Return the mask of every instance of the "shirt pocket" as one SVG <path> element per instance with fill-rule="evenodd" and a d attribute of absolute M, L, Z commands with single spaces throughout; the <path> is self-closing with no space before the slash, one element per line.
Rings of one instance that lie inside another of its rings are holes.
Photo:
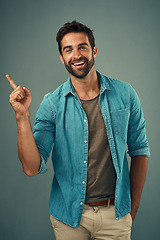
<path fill-rule="evenodd" d="M 111 119 L 112 123 L 113 131 L 116 135 L 120 135 L 122 137 L 127 137 L 128 125 L 129 120 L 130 110 L 129 108 L 124 108 L 126 109 L 122 109 L 111 113 Z"/>

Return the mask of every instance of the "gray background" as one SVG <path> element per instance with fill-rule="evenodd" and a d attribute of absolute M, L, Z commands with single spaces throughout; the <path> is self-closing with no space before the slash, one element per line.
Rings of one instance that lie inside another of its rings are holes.
<path fill-rule="evenodd" d="M 17 130 L 14 113 L 8 101 L 11 89 L 5 77 L 6 72 L 10 74 L 18 85 L 29 87 L 33 97 L 30 113 L 31 123 L 33 127 L 35 115 L 44 94 L 53 90 L 66 80 L 68 75 L 64 67 L 60 62 L 55 39 L 57 31 L 64 23 L 75 19 L 91 27 L 94 31 L 98 53 L 96 60 L 96 67 L 101 73 L 130 83 L 136 90 L 141 100 L 147 125 L 147 133 L 150 144 L 151 154 L 147 178 L 142 197 L 141 205 L 132 229 L 132 239 L 141 240 L 158 239 L 158 233 L 160 209 L 158 204 L 160 199 L 159 182 L 159 171 L 160 167 L 159 154 L 159 121 L 160 117 L 159 110 L 159 50 L 160 36 L 159 32 L 160 18 L 159 14 L 160 8 L 160 1 L 156 0 L 79 0 L 13 0 L 0 0 L 0 102 L 1 106 L 0 127 L 0 228 L 0 240 L 30 240 L 54 239 L 54 235 L 50 224 L 48 206 L 52 175 L 53 171 L 50 158 L 48 162 L 48 173 L 40 176 L 29 178 L 22 172 L 22 168 L 17 156 L 16 135 Z"/>

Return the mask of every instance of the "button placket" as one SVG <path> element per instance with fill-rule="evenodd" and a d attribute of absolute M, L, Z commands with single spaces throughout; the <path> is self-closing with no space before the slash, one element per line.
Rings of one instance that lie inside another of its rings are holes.
<path fill-rule="evenodd" d="M 84 155 L 83 164 L 82 168 L 83 166 L 82 182 L 82 190 L 80 202 L 80 208 L 82 212 L 82 210 L 84 205 L 85 199 L 86 184 L 87 176 L 87 167 L 86 163 L 87 165 L 88 151 L 88 124 L 87 117 L 83 109 L 83 119 L 84 125 L 83 123 L 84 135 L 83 143 L 84 149 Z"/>

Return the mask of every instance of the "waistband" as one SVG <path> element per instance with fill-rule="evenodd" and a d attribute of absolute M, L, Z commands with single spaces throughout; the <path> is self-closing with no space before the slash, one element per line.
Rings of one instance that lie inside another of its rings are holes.
<path fill-rule="evenodd" d="M 107 206 L 112 205 L 114 205 L 115 202 L 115 198 L 110 199 L 99 202 L 87 203 L 84 203 L 90 206 L 100 206 L 109 205 Z"/>

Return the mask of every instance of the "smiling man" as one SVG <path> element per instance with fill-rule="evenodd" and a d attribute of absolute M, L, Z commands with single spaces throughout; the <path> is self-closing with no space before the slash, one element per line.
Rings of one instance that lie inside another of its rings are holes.
<path fill-rule="evenodd" d="M 39 173 L 45 173 L 47 160 L 53 146 L 52 159 L 54 170 L 54 174 L 50 198 L 50 217 L 57 240 L 88 240 L 92 239 L 107 240 L 113 239 L 130 240 L 131 227 L 139 206 L 141 196 L 146 176 L 148 160 L 150 153 L 145 128 L 145 122 L 139 99 L 134 89 L 128 84 L 102 75 L 96 71 L 95 64 L 95 59 L 97 55 L 97 49 L 92 31 L 86 26 L 73 20 L 73 22 L 64 24 L 57 34 L 57 39 L 61 61 L 65 66 L 69 74 L 68 80 L 53 92 L 46 94 L 37 113 L 34 128 L 34 134 L 32 132 L 29 120 L 29 109 L 31 102 L 31 95 L 28 88 L 17 86 L 8 74 L 6 76 L 12 87 L 13 91 L 10 96 L 10 103 L 15 111 L 18 129 L 18 154 L 23 167 L 24 172 L 29 176 L 33 176 Z M 131 158 L 131 168 L 129 172 L 126 154 L 126 144 L 128 147 L 128 153 Z"/>
<path fill-rule="evenodd" d="M 64 63 L 66 68 L 70 74 L 79 79 L 80 78 L 85 78 L 89 73 L 92 68 L 95 70 L 95 67 L 93 68 L 94 64 L 94 57 L 95 59 L 97 53 L 97 49 L 95 45 L 93 49 L 92 49 L 87 36 L 85 33 L 69 33 L 64 36 L 61 42 L 62 49 L 62 53 L 60 54 L 60 58 L 63 63 Z"/>

